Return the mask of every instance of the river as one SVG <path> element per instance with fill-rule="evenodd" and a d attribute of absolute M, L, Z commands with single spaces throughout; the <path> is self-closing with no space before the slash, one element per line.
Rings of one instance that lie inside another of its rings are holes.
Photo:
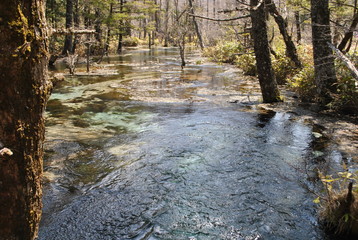
<path fill-rule="evenodd" d="M 195 51 L 187 53 L 188 66 L 181 71 L 178 50 L 174 48 L 157 48 L 152 50 L 129 50 L 122 56 L 113 56 L 94 66 L 91 74 L 80 73 L 85 67 L 80 65 L 78 76 L 69 76 L 55 87 L 48 106 L 44 169 L 45 173 L 43 215 L 39 236 L 39 240 L 120 239 L 147 240 L 166 239 L 180 240 L 261 239 L 326 239 L 317 221 L 317 206 L 312 202 L 316 196 L 306 189 L 315 189 L 317 184 L 314 175 L 307 173 L 323 154 L 322 149 L 314 149 L 317 142 L 316 126 L 293 112 L 267 110 L 259 104 L 260 98 L 257 84 L 252 84 L 253 78 L 243 77 L 240 71 L 230 66 L 207 63 Z M 327 158 L 340 158 L 340 152 L 326 154 Z"/>

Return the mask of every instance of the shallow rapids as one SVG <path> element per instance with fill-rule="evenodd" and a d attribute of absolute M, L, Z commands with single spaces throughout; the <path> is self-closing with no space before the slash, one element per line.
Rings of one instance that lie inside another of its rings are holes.
<path fill-rule="evenodd" d="M 324 235 L 319 228 L 313 194 L 306 187 L 315 185 L 307 175 L 307 166 L 318 151 L 312 148 L 315 138 L 312 125 L 292 112 L 275 112 L 261 108 L 258 104 L 260 97 L 257 85 L 233 68 L 206 63 L 194 53 L 188 53 L 189 66 L 182 71 L 179 65 L 177 49 L 164 48 L 152 50 L 133 50 L 120 57 L 112 57 L 96 67 L 90 75 L 80 74 L 74 77 L 68 76 L 56 89 L 50 100 L 47 115 L 47 134 L 45 168 L 44 211 L 39 238 L 43 240 L 98 239 L 142 240 L 171 239 L 175 240 L 284 239 L 324 239 Z"/>

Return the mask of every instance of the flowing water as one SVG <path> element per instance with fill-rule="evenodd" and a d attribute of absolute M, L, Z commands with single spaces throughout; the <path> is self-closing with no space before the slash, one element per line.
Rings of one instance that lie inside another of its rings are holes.
<path fill-rule="evenodd" d="M 264 239 L 324 239 L 317 220 L 316 206 L 311 202 L 315 197 L 306 187 L 315 185 L 306 174 L 309 161 L 322 156 L 321 152 L 313 148 L 316 137 L 312 134 L 313 126 L 292 113 L 264 110 L 256 103 L 259 99 L 258 87 L 231 67 L 205 63 L 194 53 L 188 53 L 189 65 L 184 70 L 180 69 L 178 51 L 174 48 L 160 48 L 152 50 L 133 50 L 120 57 L 112 57 L 95 67 L 93 73 L 68 77 L 55 88 L 47 109 L 47 134 L 45 164 L 44 212 L 39 235 L 40 240 L 117 239 L 173 239 L 177 240 Z M 340 153 L 336 152 L 326 157 L 337 158 Z"/>

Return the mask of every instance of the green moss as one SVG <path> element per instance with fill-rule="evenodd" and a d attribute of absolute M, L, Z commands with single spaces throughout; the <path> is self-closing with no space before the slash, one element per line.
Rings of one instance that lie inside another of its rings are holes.
<path fill-rule="evenodd" d="M 18 5 L 18 16 L 17 20 L 9 22 L 8 25 L 16 31 L 19 35 L 23 37 L 23 44 L 17 47 L 16 51 L 15 49 L 16 54 L 13 54 L 14 57 L 17 57 L 19 55 L 16 53 L 26 54 L 31 52 L 31 42 L 33 41 L 34 37 L 34 30 L 30 29 L 28 20 L 22 11 L 20 5 Z"/>

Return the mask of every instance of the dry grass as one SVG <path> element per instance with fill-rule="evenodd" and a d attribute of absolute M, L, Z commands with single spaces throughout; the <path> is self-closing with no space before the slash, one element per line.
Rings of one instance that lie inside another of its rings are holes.
<path fill-rule="evenodd" d="M 331 232 L 338 236 L 343 236 L 358 237 L 358 193 L 353 191 L 351 187 L 350 190 L 346 191 L 343 193 L 335 193 L 331 192 L 328 194 L 328 198 L 322 206 L 322 209 L 320 213 L 320 216 L 324 223 L 326 228 Z"/>

